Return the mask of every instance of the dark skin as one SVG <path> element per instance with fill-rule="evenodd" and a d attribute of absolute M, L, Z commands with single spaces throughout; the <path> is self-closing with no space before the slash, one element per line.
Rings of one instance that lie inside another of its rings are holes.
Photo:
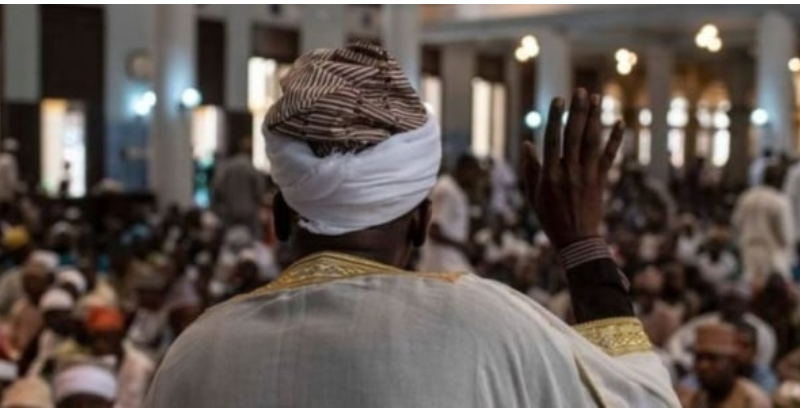
<path fill-rule="evenodd" d="M 698 378 L 703 389 L 707 393 L 712 406 L 717 406 L 726 399 L 733 389 L 735 385 L 737 376 L 737 368 L 736 357 L 732 355 L 728 355 L 704 352 L 695 354 L 695 368 Z"/>
<path fill-rule="evenodd" d="M 70 396 L 57 403 L 57 408 L 112 408 L 114 403 L 98 396 L 85 394 L 78 394 Z"/>
<path fill-rule="evenodd" d="M 623 128 L 619 122 L 614 126 L 608 142 L 603 148 L 600 100 L 600 95 L 589 96 L 585 90 L 579 89 L 573 97 L 569 119 L 566 128 L 562 128 L 562 117 L 565 107 L 564 99 L 553 99 L 546 128 L 544 164 L 539 162 L 535 147 L 530 143 L 525 144 L 526 169 L 524 176 L 528 189 L 528 197 L 553 245 L 560 249 L 578 240 L 598 235 L 603 213 L 603 194 L 607 180 L 607 176 L 622 140 Z M 401 268 L 407 265 L 411 249 L 424 243 L 430 219 L 430 204 L 426 201 L 408 214 L 383 225 L 334 237 L 314 235 L 300 228 L 296 225 L 297 215 L 278 194 L 273 207 L 277 235 L 280 240 L 289 243 L 291 260 L 297 260 L 319 251 L 336 251 L 362 257 Z M 565 153 L 562 158 L 559 146 L 564 139 Z"/>

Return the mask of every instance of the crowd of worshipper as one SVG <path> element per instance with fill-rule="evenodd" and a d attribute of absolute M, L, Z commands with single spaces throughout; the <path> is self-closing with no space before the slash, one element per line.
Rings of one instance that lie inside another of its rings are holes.
<path fill-rule="evenodd" d="M 156 369 L 172 341 L 209 307 L 267 284 L 289 265 L 289 256 L 273 234 L 268 177 L 257 172 L 243 153 L 218 166 L 211 207 L 182 210 L 173 205 L 160 212 L 152 202 L 128 205 L 125 210 L 92 215 L 64 200 L 39 200 L 18 192 L 0 200 L 0 386 L 3 393 L 0 407 L 140 407 Z M 603 233 L 621 270 L 630 284 L 632 302 L 651 341 L 669 369 L 676 389 L 687 407 L 707 406 L 711 400 L 750 404 L 741 406 L 800 406 L 800 318 L 797 291 L 800 274 L 800 167 L 787 158 L 766 154 L 751 165 L 748 188 L 725 188 L 719 171 L 700 159 L 662 184 L 632 160 L 622 160 L 609 183 Z M 433 213 L 429 237 L 407 268 L 431 271 L 468 271 L 506 284 L 538 301 L 566 322 L 572 322 L 568 287 L 558 256 L 529 210 L 516 167 L 502 161 L 464 156 L 453 161 L 430 195 Z"/>

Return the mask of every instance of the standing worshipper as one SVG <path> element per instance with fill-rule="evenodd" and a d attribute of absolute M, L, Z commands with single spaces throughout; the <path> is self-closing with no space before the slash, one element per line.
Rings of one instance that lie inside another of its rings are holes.
<path fill-rule="evenodd" d="M 18 163 L 17 162 L 16 153 L 18 145 L 16 139 L 4 139 L 0 145 L 0 210 L 7 205 L 12 203 L 16 197 L 17 191 L 20 186 Z M 3 214 L 1 210 L 0 215 Z"/>
<path fill-rule="evenodd" d="M 288 243 L 293 264 L 269 285 L 211 309 L 178 339 L 159 368 L 145 407 L 383 407 L 678 407 L 668 374 L 651 347 L 629 303 L 626 286 L 602 238 L 598 237 L 607 172 L 621 143 L 622 127 L 616 124 L 605 150 L 601 152 L 600 98 L 579 90 L 574 97 L 565 133 L 566 157 L 560 158 L 564 101 L 555 99 L 549 116 L 544 163 L 540 165 L 532 144 L 526 144 L 528 196 L 566 267 L 578 326 L 572 329 L 527 297 L 506 286 L 469 274 L 403 271 L 413 248 L 424 244 L 430 219 L 429 191 L 434 187 L 442 153 L 439 126 L 428 114 L 394 59 L 379 46 L 359 44 L 343 48 L 313 51 L 300 58 L 282 82 L 284 95 L 268 113 L 265 125 L 267 151 L 281 192 L 274 207 L 278 237 Z M 627 337 L 625 342 L 612 341 L 618 334 Z"/>
<path fill-rule="evenodd" d="M 422 249 L 420 264 L 418 269 L 429 271 L 453 271 L 474 272 L 470 260 L 470 255 L 472 251 L 470 245 L 470 204 L 467 192 L 474 187 L 481 174 L 480 164 L 476 158 L 467 154 L 458 159 L 453 175 L 444 175 L 439 180 L 431 193 L 432 215 L 429 237 Z"/>
<path fill-rule="evenodd" d="M 264 175 L 259 172 L 252 164 L 251 155 L 252 148 L 250 138 L 245 138 L 240 141 L 239 151 L 237 155 L 221 163 L 215 174 L 212 184 L 212 197 L 213 209 L 224 221 L 227 228 L 238 226 L 245 226 L 253 237 L 260 237 L 262 233 L 259 213 L 262 207 L 266 190 Z"/>
<path fill-rule="evenodd" d="M 780 190 L 781 176 L 776 166 L 769 166 L 764 173 L 764 185 L 751 188 L 739 198 L 731 221 L 738 237 L 746 279 L 758 287 L 763 286 L 768 276 L 774 272 L 783 276 L 787 281 L 791 281 L 790 262 L 795 235 L 789 201 Z"/>

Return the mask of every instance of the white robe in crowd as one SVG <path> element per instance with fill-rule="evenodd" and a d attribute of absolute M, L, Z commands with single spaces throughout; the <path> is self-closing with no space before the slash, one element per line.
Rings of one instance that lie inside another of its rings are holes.
<path fill-rule="evenodd" d="M 732 221 L 739 241 L 745 275 L 746 279 L 760 283 L 765 281 L 769 274 L 775 272 L 784 276 L 787 281 L 791 281 L 790 269 L 791 251 L 795 233 L 788 199 L 779 191 L 766 185 L 749 189 L 740 197 L 735 208 Z"/>
<path fill-rule="evenodd" d="M 529 299 L 507 287 L 469 274 L 423 274 L 373 268 L 366 261 L 339 262 L 328 258 L 309 263 L 306 275 L 280 275 L 276 284 L 211 309 L 176 341 L 161 365 L 144 406 L 148 407 L 239 408 L 251 407 L 444 408 L 479 408 L 680 407 L 667 371 L 654 351 L 640 351 L 613 357 Z"/>
<path fill-rule="evenodd" d="M 792 218 L 792 225 L 796 234 L 794 237 L 796 243 L 800 239 L 797 235 L 800 231 L 800 163 L 799 163 L 792 166 L 789 170 L 785 179 L 783 189 L 789 202 Z"/>
<path fill-rule="evenodd" d="M 432 223 L 438 225 L 444 235 L 458 242 L 465 243 L 469 242 L 470 222 L 470 206 L 468 196 L 451 176 L 445 175 L 439 179 L 430 196 L 432 204 Z M 419 269 L 429 271 L 453 271 L 472 272 L 473 268 L 469 260 L 463 252 L 451 246 L 436 242 L 432 239 L 428 239 L 422 249 Z"/>

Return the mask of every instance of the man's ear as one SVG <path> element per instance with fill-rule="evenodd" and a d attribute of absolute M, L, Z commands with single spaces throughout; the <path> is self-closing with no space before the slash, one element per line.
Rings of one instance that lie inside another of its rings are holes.
<path fill-rule="evenodd" d="M 419 248 L 424 244 L 427 238 L 429 225 L 432 217 L 432 208 L 430 200 L 426 199 L 418 206 L 413 216 L 409 232 L 411 241 L 415 247 Z"/>
<path fill-rule="evenodd" d="M 278 192 L 274 197 L 273 202 L 273 222 L 276 235 L 281 242 L 288 242 L 291 233 L 292 225 L 294 218 L 294 212 L 288 205 L 283 198 L 282 193 Z"/>

